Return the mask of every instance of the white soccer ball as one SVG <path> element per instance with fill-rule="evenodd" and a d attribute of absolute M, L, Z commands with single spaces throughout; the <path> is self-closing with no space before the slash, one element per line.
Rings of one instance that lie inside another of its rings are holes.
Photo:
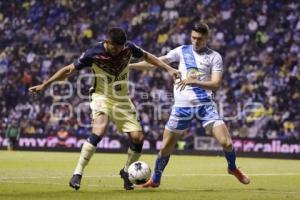
<path fill-rule="evenodd" d="M 136 161 L 130 165 L 128 169 L 129 179 L 133 184 L 137 184 L 137 185 L 145 183 L 148 181 L 151 175 L 151 170 L 148 164 L 144 162 L 140 161 Z"/>

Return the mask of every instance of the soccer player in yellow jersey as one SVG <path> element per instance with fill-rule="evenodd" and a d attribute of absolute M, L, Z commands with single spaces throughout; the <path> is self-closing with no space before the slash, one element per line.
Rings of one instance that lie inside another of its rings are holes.
<path fill-rule="evenodd" d="M 128 75 L 129 69 L 128 65 L 132 57 L 144 59 L 147 62 L 165 69 L 174 77 L 180 76 L 179 72 L 163 62 L 153 55 L 146 51 L 138 47 L 133 43 L 127 40 L 126 34 L 121 28 L 115 27 L 109 29 L 106 36 L 106 40 L 99 42 L 93 47 L 87 50 L 73 63 L 62 68 L 46 81 L 42 84 L 30 88 L 30 92 L 41 92 L 54 81 L 58 81 L 67 78 L 77 71 L 89 66 L 94 74 L 94 83 L 91 96 L 92 100 L 90 106 L 92 110 L 93 123 L 92 124 L 92 133 L 82 147 L 80 157 L 77 165 L 69 184 L 73 188 L 77 190 L 80 188 L 80 184 L 84 169 L 94 153 L 98 144 L 101 140 L 104 134 L 109 121 L 114 122 L 120 132 L 128 133 L 130 140 L 130 145 L 128 149 L 128 158 L 124 167 L 120 171 L 120 175 L 124 182 L 124 188 L 131 191 L 133 187 L 129 180 L 127 171 L 130 164 L 138 160 L 141 155 L 144 137 L 141 126 L 137 118 L 135 108 L 128 95 Z"/>

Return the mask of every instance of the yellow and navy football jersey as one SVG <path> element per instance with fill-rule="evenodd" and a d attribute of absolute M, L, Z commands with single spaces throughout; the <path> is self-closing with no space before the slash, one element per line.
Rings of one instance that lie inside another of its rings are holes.
<path fill-rule="evenodd" d="M 91 67 L 92 71 L 94 75 L 93 88 L 95 89 L 95 93 L 102 95 L 104 95 L 108 98 L 118 99 L 128 95 L 128 87 L 129 83 L 128 81 L 129 73 L 129 69 L 128 65 L 132 57 L 139 58 L 143 57 L 144 51 L 133 43 L 129 41 L 125 43 L 124 49 L 117 55 L 113 56 L 109 55 L 105 50 L 104 46 L 104 42 L 97 43 L 94 47 L 87 50 L 74 62 L 74 65 L 77 70 L 80 70 L 86 67 Z"/>

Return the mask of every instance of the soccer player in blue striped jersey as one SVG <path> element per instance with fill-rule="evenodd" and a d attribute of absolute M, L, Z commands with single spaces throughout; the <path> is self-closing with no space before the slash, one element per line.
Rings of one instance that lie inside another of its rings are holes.
<path fill-rule="evenodd" d="M 217 111 L 213 98 L 213 92 L 217 90 L 221 85 L 222 79 L 223 64 L 221 55 L 217 52 L 207 47 L 207 42 L 209 38 L 210 32 L 208 25 L 204 23 L 194 24 L 191 33 L 191 45 L 182 45 L 170 51 L 167 55 L 160 57 L 161 60 L 167 63 L 178 62 L 179 66 L 178 68 L 182 76 L 183 81 L 174 86 L 174 96 L 175 100 L 170 117 L 165 127 L 162 145 L 156 161 L 152 178 L 145 184 L 138 186 L 143 188 L 152 187 L 158 187 L 161 181 L 161 177 L 164 170 L 169 161 L 170 156 L 181 134 L 188 128 L 191 121 L 195 118 L 213 135 L 222 146 L 228 163 L 228 173 L 234 175 L 242 184 L 250 184 L 250 178 L 238 168 L 235 163 L 236 155 L 232 143 L 231 137 L 227 128 L 224 122 L 220 117 Z M 140 63 L 130 64 L 130 68 L 143 69 L 150 69 L 154 66 L 141 61 Z"/>

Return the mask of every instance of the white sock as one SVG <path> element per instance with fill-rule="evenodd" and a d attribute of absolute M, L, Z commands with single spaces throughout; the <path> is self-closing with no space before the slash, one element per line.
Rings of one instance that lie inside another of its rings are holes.
<path fill-rule="evenodd" d="M 126 163 L 124 167 L 124 171 L 126 172 L 128 171 L 128 167 L 131 166 L 129 165 L 136 161 L 139 160 L 139 159 L 141 155 L 141 153 L 134 152 L 134 151 L 129 148 L 128 149 L 128 158 Z"/>
<path fill-rule="evenodd" d="M 84 169 L 87 165 L 89 162 L 89 161 L 93 155 L 96 150 L 96 147 L 89 143 L 90 142 L 85 141 L 82 147 L 80 157 L 75 170 L 74 173 L 75 174 L 80 174 L 82 175 Z"/>

